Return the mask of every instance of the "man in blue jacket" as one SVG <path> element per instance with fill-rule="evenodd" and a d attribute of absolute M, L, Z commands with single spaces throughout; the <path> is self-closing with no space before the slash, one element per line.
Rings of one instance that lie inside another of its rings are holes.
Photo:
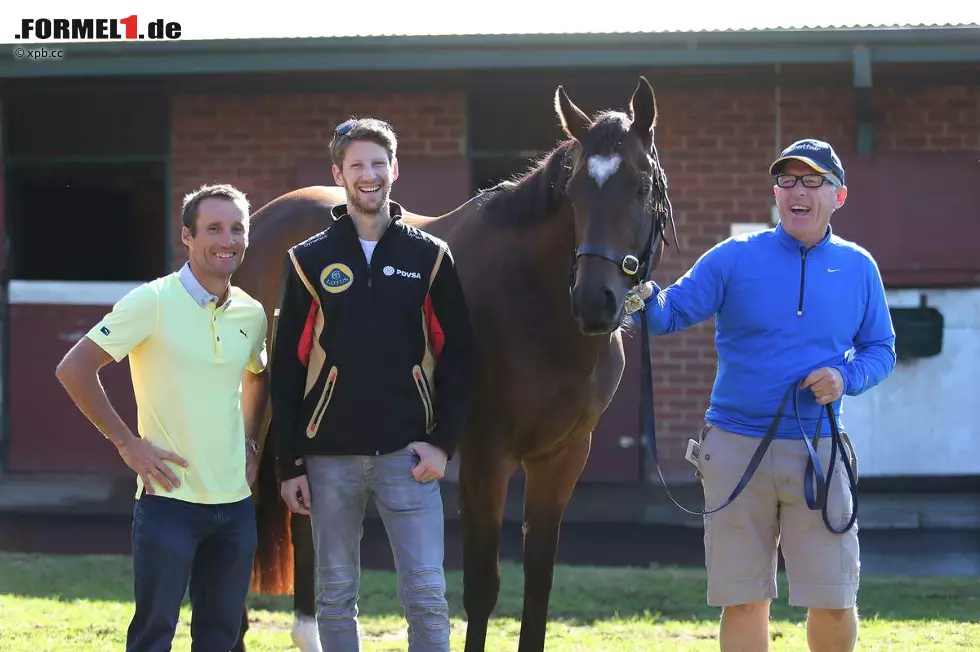
<path fill-rule="evenodd" d="M 825 526 L 821 511 L 808 508 L 803 489 L 808 454 L 801 436 L 821 432 L 817 449 L 823 471 L 827 474 L 831 446 L 826 404 L 832 404 L 839 422 L 841 396 L 862 394 L 883 381 L 895 367 L 894 332 L 877 263 L 866 250 L 831 233 L 830 218 L 848 197 L 843 166 L 830 144 L 809 138 L 791 144 L 770 166 L 780 221 L 775 228 L 723 241 L 702 255 L 689 271 L 665 290 L 650 282 L 639 288 L 650 332 L 657 334 L 673 333 L 715 316 L 718 368 L 701 436 L 698 466 L 705 496 L 705 511 L 721 505 L 737 485 L 791 385 L 798 391 L 799 421 L 792 400 L 786 402 L 774 441 L 747 486 L 729 506 L 704 518 L 709 605 L 722 607 L 720 640 L 721 650 L 768 650 L 769 603 L 776 595 L 777 545 L 782 547 L 789 583 L 789 604 L 808 608 L 807 635 L 811 651 L 852 650 L 856 641 L 859 546 L 856 526 L 838 535 Z M 837 459 L 827 499 L 827 518 L 838 531 L 850 520 L 852 506 L 844 465 Z"/>

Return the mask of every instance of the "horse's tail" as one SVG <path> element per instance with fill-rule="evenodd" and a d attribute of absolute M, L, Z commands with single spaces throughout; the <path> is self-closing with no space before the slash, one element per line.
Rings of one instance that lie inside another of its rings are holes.
<path fill-rule="evenodd" d="M 254 492 L 258 538 L 258 544 L 253 564 L 252 580 L 250 590 L 255 593 L 270 595 L 292 595 L 294 588 L 293 548 L 291 537 L 291 514 L 281 498 L 275 466 L 273 447 L 266 442 L 262 454 Z"/>

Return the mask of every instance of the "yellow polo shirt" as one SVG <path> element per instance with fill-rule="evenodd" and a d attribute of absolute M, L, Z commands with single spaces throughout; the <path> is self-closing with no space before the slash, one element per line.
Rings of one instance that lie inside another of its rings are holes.
<path fill-rule="evenodd" d="M 251 495 L 245 473 L 246 451 L 241 395 L 244 370 L 259 374 L 267 365 L 266 337 L 267 320 L 261 304 L 233 285 L 228 300 L 220 307 L 198 283 L 187 265 L 182 270 L 139 286 L 127 294 L 86 335 L 119 362 L 128 355 L 138 414 L 138 434 L 159 447 L 176 453 L 189 462 L 187 468 L 168 462 L 182 485 L 169 493 L 155 485 L 156 493 L 190 502 L 211 504 L 236 502 Z M 137 476 L 137 499 L 143 491 L 143 481 Z"/>

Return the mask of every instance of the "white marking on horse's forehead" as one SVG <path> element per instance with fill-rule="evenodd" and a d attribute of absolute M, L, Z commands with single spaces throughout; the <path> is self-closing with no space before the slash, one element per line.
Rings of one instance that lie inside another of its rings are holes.
<path fill-rule="evenodd" d="M 594 155 L 589 157 L 587 163 L 590 176 L 595 180 L 600 188 L 618 169 L 622 161 L 622 157 L 618 154 L 612 154 L 607 156 L 601 155 Z"/>

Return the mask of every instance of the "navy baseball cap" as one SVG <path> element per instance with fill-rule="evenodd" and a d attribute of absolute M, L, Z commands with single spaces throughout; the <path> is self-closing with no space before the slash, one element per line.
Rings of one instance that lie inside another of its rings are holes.
<path fill-rule="evenodd" d="M 845 180 L 843 166 L 830 144 L 816 139 L 801 139 L 788 146 L 771 165 L 769 170 L 774 176 L 783 163 L 789 160 L 797 160 L 806 164 L 821 174 L 831 173 L 836 176 L 843 186 Z"/>

